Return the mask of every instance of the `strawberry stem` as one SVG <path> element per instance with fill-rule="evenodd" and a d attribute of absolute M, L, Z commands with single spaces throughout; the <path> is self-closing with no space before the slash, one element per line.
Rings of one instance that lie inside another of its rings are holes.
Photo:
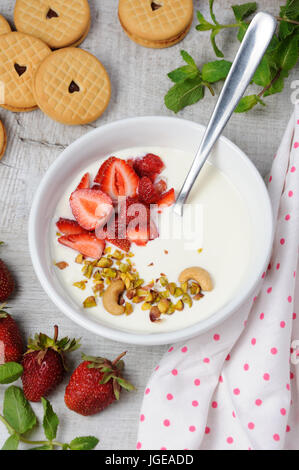
<path fill-rule="evenodd" d="M 56 324 L 54 327 L 54 340 L 55 344 L 58 338 L 58 327 Z"/>
<path fill-rule="evenodd" d="M 114 366 L 126 355 L 127 351 L 126 351 L 122 353 L 112 362 L 112 366 Z"/>

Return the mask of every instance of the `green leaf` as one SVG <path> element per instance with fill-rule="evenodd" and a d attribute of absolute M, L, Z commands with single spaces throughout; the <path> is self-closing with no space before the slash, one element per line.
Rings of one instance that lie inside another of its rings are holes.
<path fill-rule="evenodd" d="M 269 61 L 266 55 L 264 55 L 253 77 L 253 82 L 258 85 L 264 87 L 266 87 L 271 81 L 271 71 Z"/>
<path fill-rule="evenodd" d="M 15 386 L 10 386 L 5 392 L 3 409 L 3 413 L 4 417 L 11 427 L 17 432 L 21 434 L 24 434 L 35 426 L 36 422 L 36 417 L 29 403 L 26 399 L 22 390 Z"/>
<path fill-rule="evenodd" d="M 281 10 L 282 15 L 280 16 L 287 17 L 288 19 L 297 20 L 299 17 L 299 0 L 288 0 L 285 7 L 282 7 Z"/>
<path fill-rule="evenodd" d="M 219 24 L 217 20 L 213 10 L 214 0 L 209 0 L 209 3 L 210 15 L 214 23 L 217 25 Z"/>
<path fill-rule="evenodd" d="M 250 25 L 244 22 L 241 22 L 240 25 L 238 32 L 237 37 L 240 42 L 242 42 L 243 39 L 249 26 Z"/>
<path fill-rule="evenodd" d="M 224 60 L 216 60 L 216 61 L 205 63 L 202 69 L 202 77 L 203 81 L 206 81 L 210 83 L 213 83 L 226 78 L 230 70 L 232 63 L 228 61 Z"/>
<path fill-rule="evenodd" d="M 17 434 L 13 434 L 7 439 L 3 446 L 1 450 L 12 451 L 16 450 L 18 449 L 19 441 L 19 437 Z"/>
<path fill-rule="evenodd" d="M 20 364 L 13 362 L 9 362 L 2 365 L 0 365 L 0 384 L 9 384 L 15 381 L 21 376 L 23 372 L 23 368 Z"/>
<path fill-rule="evenodd" d="M 284 78 L 281 74 L 264 94 L 263 96 L 266 97 L 274 94 L 279 93 L 283 90 L 284 86 Z"/>
<path fill-rule="evenodd" d="M 193 79 L 188 79 L 183 82 L 175 84 L 168 92 L 165 97 L 165 104 L 168 108 L 176 113 L 185 107 L 193 104 L 197 102 L 204 97 L 204 87 L 200 76 L 198 76 Z"/>
<path fill-rule="evenodd" d="M 263 101 L 256 95 L 250 95 L 242 98 L 241 99 L 235 110 L 235 113 L 241 113 L 246 112 L 252 109 L 255 105 L 259 103 L 263 105 L 265 105 Z"/>
<path fill-rule="evenodd" d="M 231 6 L 232 7 L 236 20 L 239 21 L 243 20 L 255 12 L 257 8 L 257 3 L 255 2 L 251 2 L 243 4 Z"/>
<path fill-rule="evenodd" d="M 42 399 L 41 399 L 44 411 L 43 425 L 44 431 L 46 438 L 50 441 L 54 440 L 56 438 L 59 421 L 58 417 L 54 411 L 49 401 L 46 399 L 42 397 Z"/>
<path fill-rule="evenodd" d="M 69 446 L 71 450 L 92 450 L 98 445 L 99 441 L 98 439 L 92 436 L 88 436 L 86 437 L 79 437 L 73 440 L 69 445 Z"/>
<path fill-rule="evenodd" d="M 132 391 L 135 390 L 135 387 L 131 384 L 125 380 L 121 378 L 117 378 L 117 381 L 119 385 L 128 391 Z"/>
<path fill-rule="evenodd" d="M 194 70 L 191 66 L 187 65 L 176 69 L 169 73 L 168 76 L 174 83 L 178 83 L 188 78 L 195 78 L 199 72 L 198 70 Z"/>
<path fill-rule="evenodd" d="M 196 26 L 196 29 L 200 31 L 205 31 L 210 30 L 214 28 L 214 25 L 208 22 L 200 12 L 201 11 L 197 11 L 197 16 L 199 23 L 200 24 Z"/>
<path fill-rule="evenodd" d="M 217 57 L 224 57 L 224 55 L 220 49 L 218 47 L 215 39 L 217 35 L 220 31 L 220 29 L 218 28 L 214 28 L 212 32 L 211 31 L 210 39 L 215 53 Z"/>
<path fill-rule="evenodd" d="M 277 63 L 277 67 L 282 69 L 284 71 L 288 71 L 292 69 L 296 64 L 298 60 L 299 56 L 298 44 L 299 42 L 299 34 L 294 36 L 288 36 L 285 40 L 281 41 L 276 51 L 275 55 Z"/>
<path fill-rule="evenodd" d="M 197 68 L 196 64 L 194 60 L 188 52 L 184 50 L 181 50 L 180 52 L 183 59 L 188 65 L 192 66 L 197 69 Z"/>

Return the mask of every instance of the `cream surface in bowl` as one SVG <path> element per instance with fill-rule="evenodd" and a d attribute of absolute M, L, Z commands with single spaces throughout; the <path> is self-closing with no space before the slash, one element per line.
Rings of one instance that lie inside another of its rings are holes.
<path fill-rule="evenodd" d="M 88 290 L 80 291 L 71 284 L 82 279 L 81 267 L 74 265 L 75 252 L 66 247 L 58 246 L 56 239 L 55 221 L 60 217 L 72 217 L 67 200 L 85 170 L 90 170 L 94 177 L 102 161 L 110 155 L 125 157 L 142 155 L 148 152 L 157 153 L 166 163 L 165 175 L 169 186 L 179 190 L 189 168 L 204 129 L 196 124 L 178 119 L 158 117 L 150 117 L 124 120 L 97 129 L 75 142 L 63 152 L 46 174 L 36 194 L 30 217 L 29 228 L 29 239 L 32 261 L 38 277 L 49 296 L 60 309 L 76 322 L 96 333 L 116 340 L 140 344 L 159 344 L 177 341 L 199 334 L 222 321 L 236 309 L 252 292 L 267 262 L 272 241 L 272 216 L 267 192 L 263 182 L 256 169 L 242 152 L 225 138 L 220 139 L 193 190 L 188 203 L 199 204 L 202 212 L 198 214 L 203 230 L 198 233 L 198 248 L 204 248 L 200 254 L 196 248 L 186 249 L 184 240 L 172 240 L 158 239 L 141 248 L 136 246 L 134 261 L 141 277 L 148 281 L 165 273 L 170 281 L 176 282 L 179 273 L 185 266 L 200 265 L 211 273 L 215 288 L 189 310 L 188 306 L 166 318 L 163 322 L 156 324 L 149 321 L 148 311 L 142 311 L 137 307 L 131 316 L 113 317 L 102 308 L 100 300 L 97 308 L 83 309 L 82 302 L 89 294 Z M 70 267 L 60 272 L 54 265 L 54 261 L 70 261 Z M 155 266 L 147 266 L 153 262 Z"/>

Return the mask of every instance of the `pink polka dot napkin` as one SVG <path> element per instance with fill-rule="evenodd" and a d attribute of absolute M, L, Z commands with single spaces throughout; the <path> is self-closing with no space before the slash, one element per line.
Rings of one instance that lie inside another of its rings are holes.
<path fill-rule="evenodd" d="M 299 277 L 296 273 L 298 261 L 299 219 L 299 107 L 296 107 L 273 163 L 268 185 L 276 223 L 276 231 L 271 260 L 267 271 L 263 275 L 256 297 L 250 299 L 229 319 L 216 329 L 183 344 L 170 347 L 151 377 L 146 388 L 140 418 L 137 449 L 190 449 L 246 449 L 260 450 L 299 449 L 299 363 L 299 351 L 297 358 L 296 352 L 299 348 Z"/>

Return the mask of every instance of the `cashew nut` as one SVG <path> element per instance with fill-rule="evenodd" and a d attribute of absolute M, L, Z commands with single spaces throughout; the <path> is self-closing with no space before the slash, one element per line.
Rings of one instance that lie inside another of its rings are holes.
<path fill-rule="evenodd" d="M 123 293 L 125 289 L 125 284 L 120 278 L 119 280 L 115 280 L 111 282 L 107 289 L 104 293 L 102 298 L 104 307 L 110 314 L 115 315 L 122 315 L 125 311 L 125 307 L 119 304 L 119 296 Z"/>
<path fill-rule="evenodd" d="M 200 286 L 203 291 L 211 291 L 213 288 L 213 284 L 210 275 L 205 269 L 195 266 L 194 267 L 190 267 L 183 270 L 179 276 L 179 282 L 182 283 L 192 280 L 196 281 Z"/>

